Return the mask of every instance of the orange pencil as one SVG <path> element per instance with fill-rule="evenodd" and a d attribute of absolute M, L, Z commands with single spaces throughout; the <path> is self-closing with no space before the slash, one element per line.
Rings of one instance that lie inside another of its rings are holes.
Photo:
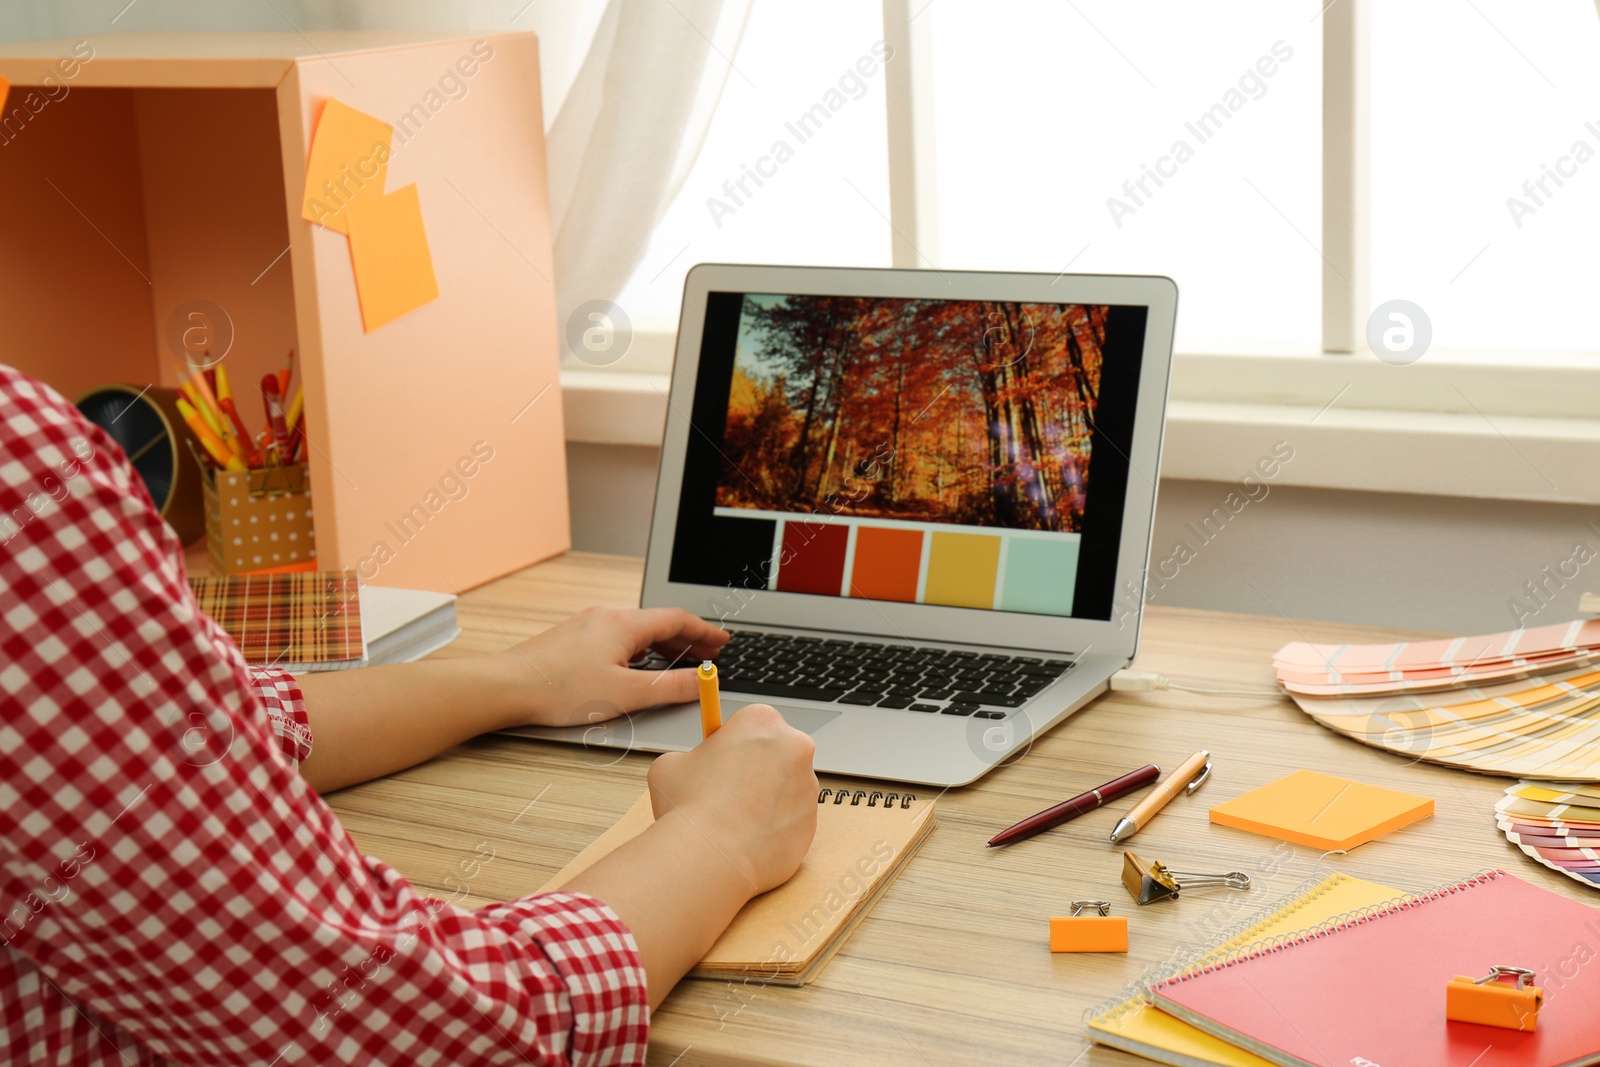
<path fill-rule="evenodd" d="M 229 396 L 218 400 L 235 431 L 240 453 L 250 468 L 257 468 L 264 465 L 261 454 L 254 446 L 252 439 L 244 425 L 235 405 L 233 398 Z"/>
<path fill-rule="evenodd" d="M 289 383 L 292 377 L 295 361 L 295 350 L 290 348 L 284 367 L 278 372 L 277 376 L 280 397 L 286 397 L 290 395 L 288 389 Z"/>
<path fill-rule="evenodd" d="M 303 448 L 304 430 L 301 420 L 303 409 L 303 388 L 298 390 L 285 418 L 290 432 L 287 450 L 287 463 L 296 463 Z"/>
<path fill-rule="evenodd" d="M 215 434 L 220 435 L 220 428 L 214 423 L 214 417 L 208 410 L 191 381 L 186 378 L 180 369 L 178 380 L 178 388 L 205 425 Z"/>
<path fill-rule="evenodd" d="M 244 448 L 235 435 L 234 427 L 224 412 L 204 374 L 200 372 L 193 372 L 188 376 L 196 394 L 204 403 L 205 407 L 200 409 L 203 416 L 209 414 L 208 422 L 232 454 L 238 455 L 244 453 Z M 180 366 L 179 371 L 180 377 L 183 372 Z"/>
<path fill-rule="evenodd" d="M 242 461 L 230 451 L 222 439 L 212 432 L 198 413 L 187 401 L 180 399 L 177 403 L 178 409 L 188 427 L 205 450 L 219 466 L 229 470 L 242 471 L 246 469 Z"/>
<path fill-rule="evenodd" d="M 238 452 L 249 468 L 257 468 L 264 465 L 262 456 L 237 410 L 228 376 L 224 364 L 220 363 L 216 366 L 216 394 L 220 408 L 234 429 Z"/>

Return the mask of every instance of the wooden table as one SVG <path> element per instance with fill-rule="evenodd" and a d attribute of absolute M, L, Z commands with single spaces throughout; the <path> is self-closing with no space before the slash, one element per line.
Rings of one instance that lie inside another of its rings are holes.
<path fill-rule="evenodd" d="M 661 1065 L 722 1064 L 1128 1064 L 1149 1062 L 1087 1042 L 1080 1029 L 1081 1013 L 1184 948 L 1193 948 L 1330 868 L 1411 892 L 1498 865 L 1531 882 L 1584 899 L 1581 887 L 1527 860 L 1496 831 L 1491 808 L 1508 781 L 1420 764 L 1332 735 L 1285 700 L 1169 693 L 1107 694 L 1036 742 L 1024 756 L 965 789 L 917 792 L 938 801 L 939 827 L 839 955 L 810 987 L 794 989 L 696 981 L 683 982 L 653 1018 L 650 1062 Z M 470 906 L 528 894 L 615 820 L 642 792 L 650 756 L 494 736 L 475 740 L 408 772 L 337 793 L 328 800 L 362 848 L 394 865 L 423 890 Z M 1170 767 L 1202 746 L 1213 751 L 1216 773 L 1195 797 L 1178 799 L 1133 842 L 1140 855 L 1193 871 L 1245 870 L 1255 883 L 1248 893 L 1220 891 L 1136 909 L 1118 880 L 1122 855 L 1105 838 L 1124 804 L 1116 804 L 1013 848 L 987 850 L 985 839 L 1014 821 L 1147 761 Z M 1310 768 L 1434 797 L 1435 816 L 1336 857 L 1208 823 L 1208 807 L 1299 768 Z M 1192 685 L 1272 689 L 1270 653 L 1289 639 L 1372 641 L 1408 636 L 1372 628 L 1152 607 L 1147 616 L 1138 665 Z M 590 604 L 635 606 L 643 569 L 638 559 L 571 553 L 471 591 L 458 604 L 463 636 L 439 655 L 457 656 L 501 650 Z M 1110 899 L 1131 921 L 1127 955 L 1051 955 L 1045 919 L 1081 897 Z"/>

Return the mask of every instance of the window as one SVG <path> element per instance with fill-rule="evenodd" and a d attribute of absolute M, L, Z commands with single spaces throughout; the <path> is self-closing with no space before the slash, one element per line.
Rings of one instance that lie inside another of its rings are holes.
<path fill-rule="evenodd" d="M 1223 7 L 1165 0 L 1129 5 L 1109 0 L 902 0 L 796 8 L 759 0 L 735 61 L 760 83 L 732 80 L 701 157 L 622 302 L 649 308 L 651 323 L 670 331 L 683 270 L 702 259 L 882 265 L 894 258 L 886 216 L 909 217 L 940 268 L 1169 274 L 1181 290 L 1167 452 L 1174 477 L 1225 478 L 1254 460 L 1262 434 L 1292 435 L 1308 454 L 1289 479 L 1299 485 L 1600 503 L 1600 438 L 1591 419 L 1600 402 L 1600 262 L 1586 239 L 1600 227 L 1600 21 L 1586 0 L 1521 5 L 1512 0 L 1309 1 L 1237 0 Z M 881 79 L 719 226 L 706 201 L 828 88 L 856 55 L 910 18 L 907 66 L 890 66 L 883 77 L 910 80 L 912 106 L 886 118 Z M 1378 360 L 1367 346 L 1368 325 L 1395 299 L 1420 307 L 1432 337 L 1421 358 Z M 933 134 L 933 154 L 921 158 L 893 136 L 906 128 Z M 663 334 L 653 365 L 665 370 L 671 350 Z M 917 192 L 890 210 L 889 190 Z M 931 157 L 932 198 L 919 171 Z"/>
<path fill-rule="evenodd" d="M 1308 351 L 1318 346 L 1321 261 L 1313 243 L 1320 239 L 1321 34 L 1298 7 L 1270 0 L 1231 2 L 1225 19 L 1212 6 L 1178 2 L 1130 5 L 1109 0 L 1014 0 L 1000 8 L 973 0 L 941 1 L 932 9 L 940 266 L 1057 272 L 1169 274 L 1180 286 L 1178 345 L 1183 351 L 1227 345 Z"/>
<path fill-rule="evenodd" d="M 1500 359 L 1515 359 L 1542 350 L 1586 350 L 1588 363 L 1600 366 L 1600 326 L 1595 313 L 1600 267 L 1590 240 L 1600 229 L 1600 20 L 1589 3 L 1517 3 L 1512 0 L 1414 0 L 1372 6 L 1372 302 L 1403 297 L 1423 307 L 1432 320 L 1433 344 L 1442 348 L 1498 349 Z"/>
<path fill-rule="evenodd" d="M 890 244 L 882 17 L 876 5 L 850 0 L 818 0 L 802 6 L 756 1 L 699 157 L 655 231 L 648 252 L 617 301 L 640 329 L 674 330 L 678 315 L 684 274 L 697 262 L 749 262 L 867 266 L 889 266 Z"/>

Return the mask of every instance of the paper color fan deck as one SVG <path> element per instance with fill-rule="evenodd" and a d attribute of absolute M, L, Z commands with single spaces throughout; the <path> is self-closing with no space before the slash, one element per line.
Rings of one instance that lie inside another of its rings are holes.
<path fill-rule="evenodd" d="M 1382 645 L 1338 646 L 1291 643 L 1274 654 L 1279 682 L 1302 709 L 1324 726 L 1359 741 L 1417 759 L 1485 773 L 1552 781 L 1589 782 L 1600 778 L 1600 620 L 1580 620 L 1532 629 L 1471 637 Z"/>
<path fill-rule="evenodd" d="M 1600 888 L 1600 783 L 1575 784 L 1525 780 L 1507 788 L 1505 795 L 1496 805 L 1496 822 L 1508 841 L 1536 862 L 1593 888 Z"/>

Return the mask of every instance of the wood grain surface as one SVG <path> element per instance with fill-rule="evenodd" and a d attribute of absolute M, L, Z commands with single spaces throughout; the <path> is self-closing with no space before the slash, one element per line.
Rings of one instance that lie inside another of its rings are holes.
<path fill-rule="evenodd" d="M 1086 1041 L 1081 1013 L 1179 952 L 1192 950 L 1330 868 L 1411 892 L 1493 867 L 1592 904 L 1582 887 L 1525 859 L 1495 828 L 1492 808 L 1508 781 L 1418 763 L 1344 739 L 1320 728 L 1281 696 L 1208 696 L 1171 692 L 1106 695 L 1035 742 L 1025 754 L 970 787 L 916 793 L 937 798 L 940 826 L 842 951 L 811 987 L 792 989 L 707 981 L 683 982 L 653 1018 L 650 1062 L 664 1067 L 697 1064 L 908 1064 L 1132 1064 L 1149 1062 Z M 477 739 L 410 771 L 333 794 L 327 799 L 361 847 L 395 866 L 423 890 L 467 906 L 514 898 L 534 890 L 621 815 L 642 791 L 650 755 L 493 736 Z M 1017 845 L 989 850 L 983 842 L 1006 825 L 1150 761 L 1170 769 L 1200 747 L 1212 750 L 1215 775 L 1196 795 L 1177 799 L 1129 844 L 1144 857 L 1196 872 L 1245 870 L 1255 882 L 1250 892 L 1215 891 L 1137 908 L 1119 881 L 1121 852 L 1106 839 L 1126 800 Z M 1208 807 L 1300 768 L 1310 768 L 1435 798 L 1437 814 L 1341 856 L 1209 824 Z M 1190 685 L 1272 690 L 1271 653 L 1288 640 L 1373 641 L 1419 636 L 1415 632 L 1150 607 L 1136 665 Z M 630 558 L 571 553 L 466 593 L 458 606 L 463 636 L 439 656 L 462 656 L 500 650 L 591 604 L 636 606 L 643 562 Z M 1131 920 L 1129 954 L 1050 954 L 1047 919 L 1082 897 L 1106 899 Z M 824 777 L 824 784 L 882 785 Z"/>

